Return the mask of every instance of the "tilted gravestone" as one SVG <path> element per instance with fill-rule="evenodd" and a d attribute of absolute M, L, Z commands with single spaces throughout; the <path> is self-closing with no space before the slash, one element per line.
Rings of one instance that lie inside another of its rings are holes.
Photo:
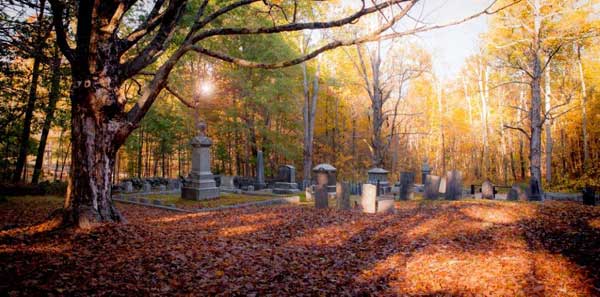
<path fill-rule="evenodd" d="M 377 209 L 377 186 L 370 184 L 363 184 L 362 189 L 362 194 L 360 198 L 360 205 L 364 213 L 376 213 Z"/>
<path fill-rule="evenodd" d="M 412 172 L 401 172 L 400 177 L 399 186 L 398 184 L 399 190 L 399 199 L 402 200 L 406 200 L 411 199 L 413 194 L 414 189 L 414 173 Z"/>
<path fill-rule="evenodd" d="M 445 194 L 446 192 L 447 182 L 445 177 L 441 177 L 440 181 L 439 188 L 438 192 L 441 194 Z"/>
<path fill-rule="evenodd" d="M 445 198 L 448 200 L 456 200 L 462 198 L 462 172 L 455 170 L 446 172 L 446 180 L 447 182 L 446 187 Z"/>
<path fill-rule="evenodd" d="M 424 191 L 424 198 L 427 199 L 437 199 L 439 194 L 440 182 L 440 178 L 439 176 L 431 175 L 427 175 L 425 180 Z"/>
<path fill-rule="evenodd" d="M 486 180 L 482 183 L 481 192 L 481 197 L 484 199 L 493 199 L 494 197 L 493 185 L 490 180 Z"/>
<path fill-rule="evenodd" d="M 336 188 L 336 204 L 338 210 L 348 210 L 351 208 L 350 201 L 350 189 L 348 184 L 346 183 L 337 183 Z"/>

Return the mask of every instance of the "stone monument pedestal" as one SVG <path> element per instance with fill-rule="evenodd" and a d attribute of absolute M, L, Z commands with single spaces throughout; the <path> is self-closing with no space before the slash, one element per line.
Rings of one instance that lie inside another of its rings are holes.
<path fill-rule="evenodd" d="M 193 148 L 192 153 L 192 170 L 188 177 L 185 179 L 181 194 L 182 199 L 195 200 L 205 200 L 218 198 L 220 194 L 219 188 L 216 187 L 216 183 L 213 175 L 210 170 L 210 146 L 212 145 L 212 141 L 205 135 L 205 126 L 202 122 L 199 126 L 200 132 L 198 136 L 194 137 L 191 142 Z"/>

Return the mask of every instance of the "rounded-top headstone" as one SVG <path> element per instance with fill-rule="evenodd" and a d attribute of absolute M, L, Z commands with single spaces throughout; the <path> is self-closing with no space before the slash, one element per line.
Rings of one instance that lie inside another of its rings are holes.
<path fill-rule="evenodd" d="M 336 170 L 336 168 L 331 165 L 326 163 L 323 163 L 318 165 L 313 168 L 313 171 L 317 172 L 320 171 L 331 172 L 335 172 Z"/>
<path fill-rule="evenodd" d="M 493 185 L 491 181 L 487 180 L 482 183 L 481 191 L 483 200 L 484 199 L 493 199 L 494 197 L 493 189 Z"/>

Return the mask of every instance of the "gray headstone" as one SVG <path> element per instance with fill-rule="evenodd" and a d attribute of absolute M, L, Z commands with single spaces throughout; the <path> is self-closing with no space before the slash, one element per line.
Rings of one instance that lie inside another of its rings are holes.
<path fill-rule="evenodd" d="M 376 185 L 368 184 L 363 184 L 362 189 L 362 194 L 360 198 L 360 204 L 363 212 L 368 213 L 376 213 L 377 201 L 377 190 Z"/>
<path fill-rule="evenodd" d="M 257 151 L 256 172 L 256 180 L 255 189 L 259 190 L 262 189 L 266 188 L 264 170 L 264 165 L 263 152 L 261 151 Z"/>
<path fill-rule="evenodd" d="M 394 199 L 379 199 L 377 202 L 377 213 L 395 213 L 395 203 Z"/>
<path fill-rule="evenodd" d="M 368 174 L 368 183 L 375 185 L 379 185 L 379 189 L 378 189 L 380 194 L 385 194 L 389 192 L 390 190 L 390 186 L 387 177 L 389 171 L 386 170 L 382 168 L 372 168 L 367 172 Z"/>
<path fill-rule="evenodd" d="M 399 196 L 400 200 L 407 200 L 411 198 L 412 198 L 413 189 L 414 185 L 414 173 L 412 172 L 401 172 L 400 176 L 399 189 Z"/>
<path fill-rule="evenodd" d="M 514 201 L 527 201 L 527 196 L 525 192 L 522 187 L 518 184 L 513 184 L 507 196 L 507 200 Z"/>
<path fill-rule="evenodd" d="M 152 204 L 153 203 L 155 205 L 162 205 L 162 201 L 160 200 L 153 200 Z"/>
<path fill-rule="evenodd" d="M 337 209 L 340 210 L 347 210 L 351 209 L 350 200 L 350 189 L 348 184 L 346 183 L 337 183 L 336 190 L 336 195 Z"/>
<path fill-rule="evenodd" d="M 161 184 L 160 186 L 159 184 L 159 191 L 163 192 L 166 191 L 166 186 Z"/>
<path fill-rule="evenodd" d="M 146 182 L 144 182 L 142 186 L 142 191 L 143 193 L 147 193 L 151 192 L 151 187 L 150 183 Z"/>
<path fill-rule="evenodd" d="M 335 194 L 336 190 L 336 168 L 329 164 L 324 163 L 318 165 L 313 168 L 314 178 L 318 179 L 320 175 L 326 175 L 327 177 L 327 184 L 328 192 L 334 194 Z M 315 182 L 316 185 L 319 182 Z"/>
<path fill-rule="evenodd" d="M 494 197 L 493 189 L 493 185 L 490 180 L 486 180 L 482 183 L 481 192 L 481 197 L 484 199 L 493 199 Z"/>
<path fill-rule="evenodd" d="M 448 200 L 456 200 L 462 198 L 462 175 L 461 171 L 453 170 L 447 172 L 446 177 L 447 184 L 446 189 L 445 198 Z"/>
<path fill-rule="evenodd" d="M 250 192 L 255 191 L 255 189 L 253 185 L 249 185 L 247 188 L 248 191 Z"/>
<path fill-rule="evenodd" d="M 228 190 L 232 190 L 236 188 L 234 180 L 235 180 L 235 176 L 230 176 L 224 175 L 222 176 L 221 177 L 221 181 L 220 188 Z"/>
<path fill-rule="evenodd" d="M 203 122 L 198 125 L 199 132 L 198 136 L 194 137 L 191 142 L 192 150 L 192 167 L 189 176 L 186 178 L 184 186 L 181 192 L 181 196 L 183 199 L 194 200 L 204 200 L 218 198 L 220 194 L 219 190 L 216 186 L 215 180 L 210 168 L 211 163 L 210 158 L 210 149 L 212 142 L 205 134 L 206 125 Z"/>
<path fill-rule="evenodd" d="M 133 192 L 133 185 L 131 181 L 127 181 L 123 183 L 124 192 L 129 193 Z"/>
<path fill-rule="evenodd" d="M 440 177 L 438 176 L 431 175 L 427 175 L 425 180 L 424 191 L 424 198 L 427 199 L 437 199 L 439 194 L 440 182 Z"/>

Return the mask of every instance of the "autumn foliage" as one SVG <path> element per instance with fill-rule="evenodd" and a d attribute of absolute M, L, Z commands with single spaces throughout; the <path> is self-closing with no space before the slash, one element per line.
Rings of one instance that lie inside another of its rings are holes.
<path fill-rule="evenodd" d="M 600 209 L 569 203 L 548 202 L 543 204 L 484 201 L 433 202 L 403 202 L 396 205 L 399 213 L 391 215 L 369 215 L 353 212 L 324 211 L 305 206 L 289 206 L 255 208 L 196 214 L 183 214 L 129 205 L 117 205 L 129 220 L 128 224 L 107 224 L 87 232 L 79 231 L 48 232 L 26 227 L 52 207 L 52 200 L 41 204 L 32 198 L 17 202 L 12 200 L 0 206 L 1 221 L 0 246 L 0 291 L 15 295 L 100 295 L 123 296 L 172 295 L 230 295 L 281 296 L 289 295 L 324 296 L 338 295 L 481 296 L 589 296 L 599 294 L 600 280 Z"/>

